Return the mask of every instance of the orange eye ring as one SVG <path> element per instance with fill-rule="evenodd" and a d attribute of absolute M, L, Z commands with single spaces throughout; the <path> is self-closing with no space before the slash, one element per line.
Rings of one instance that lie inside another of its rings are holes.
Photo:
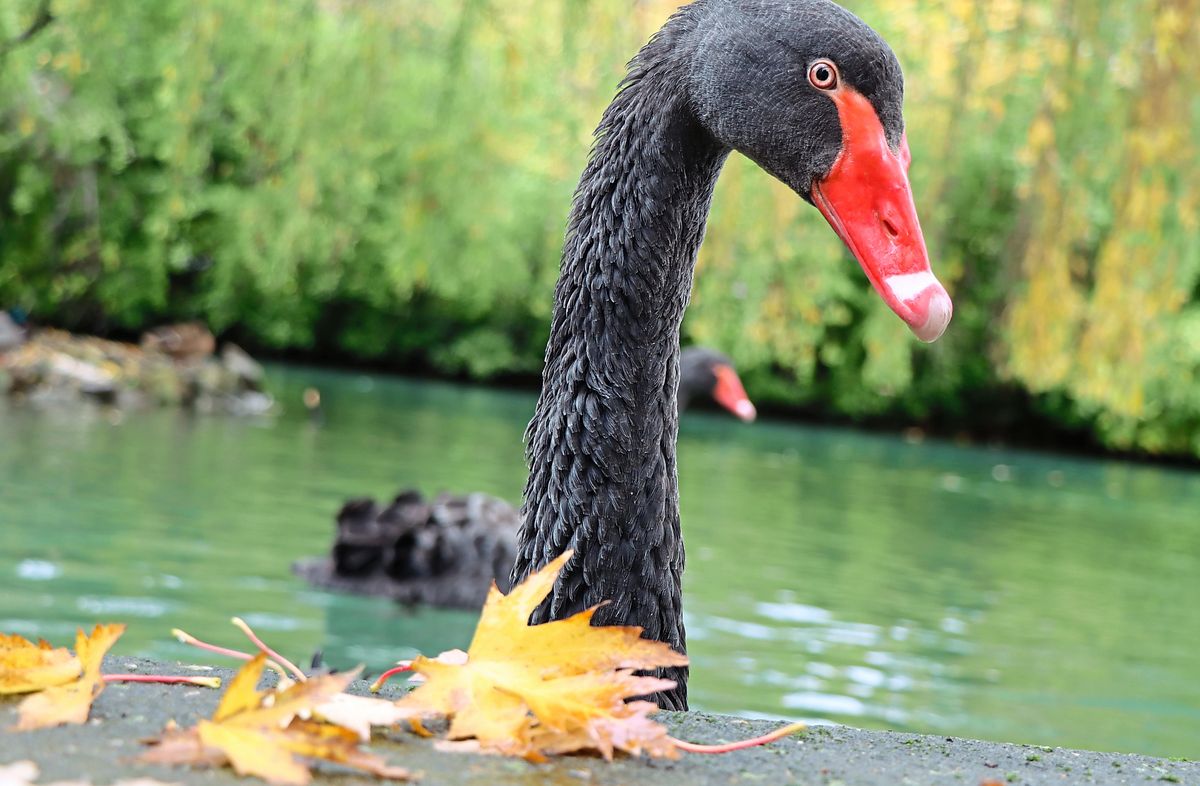
<path fill-rule="evenodd" d="M 813 87 L 825 91 L 834 90 L 838 84 L 838 72 L 836 67 L 830 60 L 820 59 L 812 63 L 808 71 L 808 78 Z"/>

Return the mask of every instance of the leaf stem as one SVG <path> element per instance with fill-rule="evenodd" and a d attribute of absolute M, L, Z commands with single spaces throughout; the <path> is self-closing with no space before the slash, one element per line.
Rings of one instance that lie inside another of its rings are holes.
<path fill-rule="evenodd" d="M 221 679 L 217 677 L 174 675 L 122 674 L 104 674 L 102 679 L 106 682 L 132 682 L 170 684 L 188 684 L 202 687 L 217 688 L 221 687 Z"/>
<path fill-rule="evenodd" d="M 412 671 L 412 666 L 411 661 L 406 661 L 382 673 L 370 687 L 371 693 L 377 693 L 389 679 L 397 674 Z"/>
<path fill-rule="evenodd" d="M 669 738 L 680 750 L 691 753 L 712 754 L 720 754 L 763 745 L 806 729 L 806 724 L 797 722 L 779 728 L 767 734 L 754 738 L 716 745 L 708 745 L 692 743 L 674 738 Z"/>
<path fill-rule="evenodd" d="M 182 630 L 176 628 L 171 631 L 172 635 L 180 642 L 207 651 L 239 660 L 248 661 L 255 657 L 247 653 L 213 644 L 200 640 Z M 283 667 L 273 661 L 267 660 L 265 666 L 283 677 L 288 679 L 288 674 L 284 671 Z"/>
<path fill-rule="evenodd" d="M 183 631 L 176 628 L 171 631 L 173 636 L 182 643 L 222 655 L 233 658 L 246 661 L 250 660 L 254 657 L 247 653 L 215 645 L 202 641 Z"/>
<path fill-rule="evenodd" d="M 270 658 L 274 659 L 284 666 L 294 677 L 299 682 L 305 682 L 307 678 L 303 671 L 290 661 L 273 650 L 258 637 L 245 621 L 238 617 L 231 618 L 232 624 L 239 628 L 256 646 Z"/>

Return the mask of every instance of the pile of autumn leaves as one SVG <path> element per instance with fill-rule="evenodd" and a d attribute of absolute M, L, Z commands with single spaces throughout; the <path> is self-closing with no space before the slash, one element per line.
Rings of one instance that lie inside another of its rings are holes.
<path fill-rule="evenodd" d="M 492 587 L 468 652 L 413 660 L 411 669 L 422 681 L 416 689 L 396 702 L 344 693 L 359 672 L 306 677 L 293 667 L 291 678 L 264 651 L 249 660 L 232 680 L 212 718 L 185 729 L 169 726 L 141 758 L 148 762 L 202 766 L 230 765 L 240 774 L 258 776 L 276 784 L 305 784 L 312 778 L 306 760 L 325 760 L 390 779 L 409 779 L 415 776 L 360 747 L 370 739 L 372 725 L 390 727 L 406 721 L 417 734 L 427 734 L 421 720 L 448 718 L 450 722 L 443 748 L 514 755 L 537 761 L 549 755 L 588 750 L 610 759 L 616 751 L 670 758 L 699 747 L 675 739 L 649 716 L 659 708 L 650 701 L 628 699 L 672 688 L 672 681 L 636 674 L 638 670 L 685 665 L 687 659 L 664 644 L 641 638 L 639 627 L 591 627 L 593 608 L 563 620 L 536 626 L 528 625 L 529 616 L 549 592 L 570 553 L 564 554 L 505 596 Z M 100 661 L 125 628 L 121 625 L 98 625 L 91 636 L 78 634 L 76 653 L 0 633 L 0 694 L 30 693 L 20 704 L 17 731 L 86 721 L 92 702 L 106 684 Z M 268 666 L 282 675 L 275 689 L 260 691 L 256 686 Z M 791 725 L 755 742 L 761 743 L 797 730 Z"/>

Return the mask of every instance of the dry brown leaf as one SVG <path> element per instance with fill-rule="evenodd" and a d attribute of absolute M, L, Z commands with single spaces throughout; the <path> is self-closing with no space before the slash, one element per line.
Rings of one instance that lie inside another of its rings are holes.
<path fill-rule="evenodd" d="M 160 737 L 140 740 L 145 744 L 153 746 L 139 757 L 142 762 L 172 765 L 188 765 L 199 768 L 217 768 L 226 764 L 229 760 L 220 750 L 205 746 L 201 741 L 195 728 L 181 729 L 171 723 Z"/>
<path fill-rule="evenodd" d="M 355 732 L 364 743 L 370 740 L 372 726 L 394 726 L 415 716 L 415 711 L 402 708 L 392 701 L 349 694 L 342 692 L 314 706 L 311 711 L 304 711 L 297 714 L 304 719 L 312 718 L 347 728 Z M 281 679 L 277 688 L 277 693 L 296 685 L 295 681 L 285 677 Z"/>
<path fill-rule="evenodd" d="M 415 711 L 400 706 L 392 701 L 343 693 L 339 693 L 331 699 L 316 706 L 313 711 L 313 718 L 353 730 L 363 742 L 369 741 L 372 726 L 393 726 L 416 715 Z"/>
<path fill-rule="evenodd" d="M 38 778 L 40 771 L 38 766 L 34 761 L 24 760 L 5 765 L 0 765 L 0 786 L 35 786 L 34 781 Z M 36 786 L 91 786 L 89 781 L 57 781 Z"/>
<path fill-rule="evenodd" d="M 417 657 L 412 668 L 427 681 L 397 703 L 427 716 L 451 717 L 450 740 L 477 739 L 482 749 L 535 759 L 547 754 L 589 749 L 611 758 L 615 750 L 674 758 L 678 752 L 663 727 L 647 717 L 658 708 L 647 701 L 626 703 L 626 699 L 674 687 L 671 681 L 634 674 L 636 669 L 686 665 L 688 659 L 663 643 L 642 639 L 640 627 L 591 627 L 594 608 L 559 621 L 533 626 L 527 623 L 532 612 L 548 594 L 571 552 L 567 552 L 504 596 L 492 585 L 464 665 Z"/>
<path fill-rule="evenodd" d="M 89 637 L 81 630 L 77 631 L 76 656 L 82 671 L 75 681 L 59 684 L 27 697 L 20 703 L 17 730 L 27 730 L 69 724 L 81 724 L 86 722 L 92 703 L 105 687 L 100 667 L 103 657 L 125 630 L 124 624 L 97 624 Z"/>
<path fill-rule="evenodd" d="M 33 784 L 41 772 L 34 761 L 25 760 L 6 765 L 0 765 L 0 786 L 90 786 L 90 781 L 56 781 L 43 784 Z M 115 781 L 111 786 L 180 786 L 180 784 L 170 782 L 166 783 L 150 778 L 136 778 Z"/>
<path fill-rule="evenodd" d="M 54 648 L 46 641 L 40 640 L 35 644 L 18 635 L 0 634 L 0 694 L 13 694 L 33 692 L 68 682 L 78 677 L 82 669 L 79 659 L 64 648 Z"/>
<path fill-rule="evenodd" d="M 390 727 L 415 717 L 415 711 L 400 707 L 393 701 L 349 694 L 342 692 L 316 705 L 310 713 L 300 713 L 301 717 L 306 719 L 310 717 L 350 729 L 356 732 L 361 740 L 365 742 L 370 740 L 372 726 Z M 295 684 L 292 679 L 282 678 L 278 689 L 284 689 Z"/>
<path fill-rule="evenodd" d="M 359 748 L 359 734 L 355 730 L 304 718 L 340 694 L 357 675 L 357 671 L 316 677 L 272 691 L 256 690 L 266 661 L 266 654 L 260 654 L 246 664 L 232 680 L 211 720 L 201 721 L 194 729 L 169 729 L 141 759 L 146 762 L 200 766 L 219 766 L 228 762 L 239 774 L 258 776 L 271 783 L 302 786 L 312 780 L 309 768 L 299 757 L 329 761 L 391 779 L 411 779 L 408 770 L 390 766 L 381 758 Z"/>
<path fill-rule="evenodd" d="M 39 769 L 35 762 L 27 760 L 23 760 L 0 766 L 0 786 L 18 786 L 31 783 L 38 777 Z"/>

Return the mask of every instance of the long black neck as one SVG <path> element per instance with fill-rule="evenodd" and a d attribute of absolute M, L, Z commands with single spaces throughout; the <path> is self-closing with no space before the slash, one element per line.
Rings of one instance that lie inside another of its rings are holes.
<path fill-rule="evenodd" d="M 599 624 L 639 625 L 650 636 L 685 651 L 680 589 L 685 558 L 679 524 L 676 461 L 679 328 L 690 293 L 695 258 L 703 236 L 714 184 L 728 152 L 692 119 L 684 98 L 684 43 L 688 19 L 680 17 L 641 51 L 597 131 L 597 143 L 576 191 L 556 294 L 541 395 L 527 434 L 530 469 L 513 580 L 517 582 L 568 548 L 576 550 L 549 599 L 534 615 L 534 623 L 560 618 L 608 600 L 595 617 Z M 666 674 L 680 683 L 676 692 L 657 698 L 667 707 L 686 708 L 686 669 Z"/>

